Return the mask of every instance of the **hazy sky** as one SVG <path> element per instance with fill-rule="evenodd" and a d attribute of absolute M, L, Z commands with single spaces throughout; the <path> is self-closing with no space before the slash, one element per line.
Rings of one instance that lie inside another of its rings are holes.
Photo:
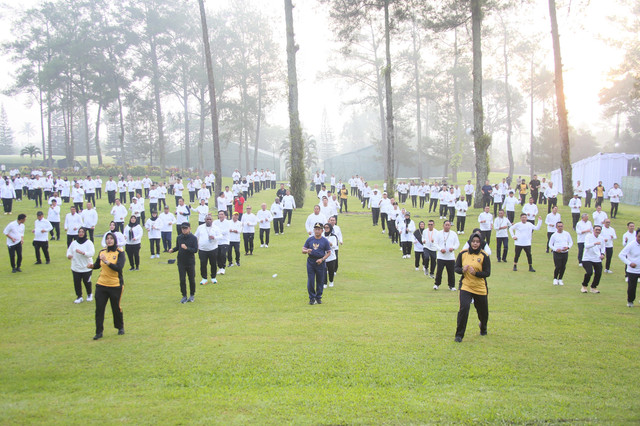
<path fill-rule="evenodd" d="M 623 10 L 616 1 L 592 0 L 573 0 L 573 9 L 569 12 L 566 7 L 558 11 L 563 55 L 565 86 L 570 123 L 575 127 L 587 127 L 599 136 L 602 131 L 610 131 L 611 123 L 603 122 L 598 101 L 598 91 L 607 84 L 607 73 L 621 61 L 622 53 L 608 45 L 602 40 L 616 35 L 616 28 L 612 26 L 606 17 L 619 13 Z M 343 123 L 340 94 L 334 81 L 319 81 L 316 75 L 326 69 L 327 59 L 336 46 L 329 28 L 326 9 L 313 0 L 297 0 L 294 11 L 296 40 L 300 47 L 297 57 L 300 99 L 300 114 L 305 131 L 319 136 L 323 109 L 327 109 L 334 134 L 339 136 Z M 28 120 L 38 127 L 39 119 L 37 108 L 27 108 L 27 99 L 23 97 L 12 99 L 0 94 L 0 101 L 5 105 L 15 134 Z M 537 0 L 534 15 L 535 27 L 523 30 L 528 31 L 536 30 L 545 34 L 540 43 L 549 53 L 546 58 L 547 69 L 553 70 L 548 5 L 547 0 Z M 282 0 L 260 0 L 255 3 L 270 16 L 276 32 L 276 36 L 281 38 L 282 56 L 285 60 L 285 45 L 284 12 Z M 288 126 L 286 97 L 280 105 L 276 106 L 267 119 L 270 123 Z M 0 58 L 2 89 L 10 83 L 11 64 L 4 58 Z M 0 27 L 0 39 L 7 40 L 11 35 L 7 20 L 10 10 L 3 7 L 0 16 L 5 22 Z M 490 64 L 492 52 L 484 52 L 485 68 Z M 22 0 L 21 5 L 25 6 L 39 4 L 37 0 Z M 214 7 L 227 1 L 218 1 L 209 5 Z M 21 135 L 16 134 L 18 141 L 25 141 Z"/>

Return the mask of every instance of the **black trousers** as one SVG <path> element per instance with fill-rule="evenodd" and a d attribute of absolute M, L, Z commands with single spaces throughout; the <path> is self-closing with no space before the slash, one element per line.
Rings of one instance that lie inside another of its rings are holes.
<path fill-rule="evenodd" d="M 163 248 L 164 251 L 167 251 L 172 248 L 172 241 L 171 243 L 172 232 L 170 231 L 163 231 L 162 233 L 161 231 L 161 236 Z"/>
<path fill-rule="evenodd" d="M 389 237 L 391 238 L 392 242 L 393 243 L 397 243 L 399 238 L 395 223 L 395 220 L 388 220 L 387 223 L 389 231 Z"/>
<path fill-rule="evenodd" d="M 119 192 L 119 198 L 121 202 L 122 203 L 126 203 L 127 197 L 126 192 Z M 114 201 L 115 203 L 115 200 Z"/>
<path fill-rule="evenodd" d="M 459 296 L 460 306 L 457 318 L 457 322 L 456 337 L 463 338 L 465 334 L 470 308 L 472 301 L 477 313 L 480 324 L 480 330 L 481 334 L 486 334 L 487 330 L 487 324 L 489 315 L 488 306 L 488 296 L 471 293 L 465 290 L 461 290 Z"/>
<path fill-rule="evenodd" d="M 260 239 L 261 245 L 265 244 L 268 245 L 269 243 L 270 229 L 264 229 L 260 228 Z"/>
<path fill-rule="evenodd" d="M 484 196 L 483 194 L 482 204 L 483 210 L 485 206 L 490 206 L 491 204 L 492 199 L 490 195 L 486 194 Z"/>
<path fill-rule="evenodd" d="M 453 206 L 449 206 L 448 208 L 449 218 L 448 218 L 450 222 L 453 222 L 455 215 L 455 207 Z"/>
<path fill-rule="evenodd" d="M 514 264 L 517 264 L 519 258 L 522 251 L 524 251 L 527 257 L 528 263 L 530 267 L 532 265 L 531 246 L 522 246 L 516 245 L 515 247 L 515 251 Z"/>
<path fill-rule="evenodd" d="M 579 242 L 577 243 L 578 247 L 578 263 L 582 263 L 582 259 L 584 250 L 584 242 Z"/>
<path fill-rule="evenodd" d="M 412 207 L 415 208 L 417 207 L 417 195 L 411 195 L 411 197 Z"/>
<path fill-rule="evenodd" d="M 230 266 L 233 262 L 233 252 L 235 252 L 235 262 L 238 266 L 240 263 L 240 241 L 233 241 L 229 243 L 229 245 L 227 253 L 227 259 Z"/>
<path fill-rule="evenodd" d="M 229 244 L 220 244 L 218 245 L 217 254 L 217 258 L 218 268 L 220 269 L 224 269 L 226 265 L 226 260 L 227 252 L 229 248 Z"/>
<path fill-rule="evenodd" d="M 369 208 L 369 202 L 370 198 L 368 197 L 363 197 L 362 202 L 362 207 L 365 208 Z"/>
<path fill-rule="evenodd" d="M 380 208 L 378 207 L 372 207 L 372 214 L 373 226 L 377 226 L 380 214 Z"/>
<path fill-rule="evenodd" d="M 42 207 L 42 189 L 40 188 L 38 188 L 33 190 L 33 197 L 35 201 L 35 206 L 38 207 Z"/>
<path fill-rule="evenodd" d="M 610 267 L 613 254 L 613 247 L 606 247 L 606 259 L 605 268 L 606 270 L 610 270 Z"/>
<path fill-rule="evenodd" d="M 553 207 L 556 206 L 557 206 L 557 198 L 555 197 L 551 198 L 548 198 L 548 213 L 550 213 Z"/>
<path fill-rule="evenodd" d="M 425 203 L 426 199 L 426 196 L 421 196 L 419 197 L 420 203 L 420 209 L 424 208 Z"/>
<path fill-rule="evenodd" d="M 555 267 L 554 272 L 554 279 L 562 279 L 566 269 L 566 265 L 568 260 L 568 252 L 560 253 L 553 251 L 553 258 Z"/>
<path fill-rule="evenodd" d="M 116 192 L 114 191 L 107 191 L 108 200 L 109 204 L 114 204 L 115 202 L 115 196 Z"/>
<path fill-rule="evenodd" d="M 380 219 L 383 232 L 386 228 L 386 225 L 388 221 L 388 214 L 383 212 L 383 213 L 380 214 Z"/>
<path fill-rule="evenodd" d="M 446 268 L 448 279 L 448 286 L 450 289 L 455 287 L 455 276 L 454 272 L 455 260 L 447 260 L 437 259 L 437 267 L 435 279 L 435 285 L 440 287 L 442 280 L 443 270 Z"/>
<path fill-rule="evenodd" d="M 538 198 L 539 192 L 536 188 L 535 190 L 531 190 L 531 197 L 536 205 L 538 202 Z"/>
<path fill-rule="evenodd" d="M 470 207 L 472 206 L 471 202 L 472 200 L 472 195 L 470 194 L 465 194 L 465 198 L 468 205 Z"/>
<path fill-rule="evenodd" d="M 53 240 L 54 234 L 55 231 L 55 237 L 58 241 L 60 238 L 60 222 L 50 222 L 53 228 L 50 232 L 50 234 Z"/>
<path fill-rule="evenodd" d="M 15 189 L 16 195 L 16 200 L 20 200 L 21 202 L 22 198 L 22 189 L 17 189 L 17 188 Z"/>
<path fill-rule="evenodd" d="M 633 303 L 636 297 L 636 292 L 638 279 L 640 278 L 640 274 L 638 274 L 628 273 L 628 279 L 627 300 L 629 303 Z"/>
<path fill-rule="evenodd" d="M 498 260 L 501 260 L 506 262 L 506 258 L 508 251 L 508 241 L 509 241 L 508 237 L 496 237 L 497 245 L 497 253 L 496 253 Z M 502 252 L 501 254 L 501 250 L 502 248 Z"/>
<path fill-rule="evenodd" d="M 36 260 L 39 264 L 41 261 L 40 249 L 43 253 L 46 261 L 49 262 L 50 260 L 49 252 L 48 247 L 49 249 L 49 245 L 48 241 L 33 241 L 33 245 L 35 249 L 35 252 Z"/>
<path fill-rule="evenodd" d="M 600 262 L 582 261 L 584 270 L 585 268 L 585 273 L 583 281 L 582 286 L 587 287 L 593 274 L 593 281 L 590 288 L 597 288 L 602 274 L 602 263 Z"/>
<path fill-rule="evenodd" d="M 345 198 L 341 198 L 340 201 L 340 213 L 344 212 L 348 212 L 348 200 Z"/>
<path fill-rule="evenodd" d="M 422 259 L 422 263 L 424 267 L 424 252 L 415 251 L 414 249 L 414 260 L 415 268 L 419 268 L 420 266 L 420 262 Z"/>
<path fill-rule="evenodd" d="M 335 281 L 334 280 L 336 269 L 336 260 L 331 260 L 333 261 L 326 261 L 326 267 L 325 269 L 326 273 L 325 280 L 325 284 Z"/>
<path fill-rule="evenodd" d="M 13 270 L 21 267 L 22 259 L 22 245 L 23 244 L 19 243 L 12 246 L 8 246 L 9 255 L 10 259 L 10 263 Z"/>
<path fill-rule="evenodd" d="M 80 272 L 72 271 L 74 284 L 75 293 L 77 298 L 79 298 L 83 296 L 82 289 L 83 282 L 88 296 L 92 294 L 92 282 L 91 284 L 92 271 Z"/>
<path fill-rule="evenodd" d="M 211 278 L 216 278 L 217 272 L 217 249 L 208 251 L 200 250 L 198 252 L 200 263 L 200 274 L 203 279 L 208 279 L 208 266 L 210 265 L 211 274 L 210 272 Z"/>
<path fill-rule="evenodd" d="M 244 243 L 245 255 L 249 254 L 250 253 L 252 254 L 254 247 L 254 239 L 255 233 L 243 233 L 243 239 Z"/>
<path fill-rule="evenodd" d="M 507 217 L 510 223 L 511 221 L 512 225 L 514 223 L 515 211 L 507 211 Z"/>
<path fill-rule="evenodd" d="M 149 239 L 151 255 L 160 254 L 160 239 L 156 238 L 152 238 L 154 239 Z"/>
<path fill-rule="evenodd" d="M 72 242 L 76 239 L 77 239 L 77 234 L 75 235 L 71 235 L 67 234 L 67 248 L 69 247 Z"/>
<path fill-rule="evenodd" d="M 429 213 L 433 210 L 434 213 L 437 209 L 438 203 L 438 199 L 436 198 L 431 198 L 429 204 Z"/>
<path fill-rule="evenodd" d="M 186 280 L 188 277 L 189 283 L 190 296 L 195 295 L 196 288 L 195 275 L 195 259 L 190 259 L 187 261 L 177 261 L 180 285 L 180 290 L 183 297 L 186 297 Z"/>
<path fill-rule="evenodd" d="M 502 202 L 496 202 L 494 201 L 493 209 L 494 213 L 494 217 L 497 217 L 497 213 L 502 207 Z"/>
<path fill-rule="evenodd" d="M 12 212 L 12 208 L 13 198 L 2 198 L 2 201 L 5 214 L 6 213 L 10 213 Z"/>
<path fill-rule="evenodd" d="M 95 190 L 96 192 L 95 193 L 97 198 L 100 199 L 102 198 L 102 192 L 101 188 L 96 187 Z"/>
<path fill-rule="evenodd" d="M 549 245 L 550 239 L 553 234 L 553 232 L 547 232 L 547 238 L 546 253 L 549 253 L 550 250 Z"/>
<path fill-rule="evenodd" d="M 139 268 L 140 262 L 140 248 L 141 246 L 139 242 L 138 244 L 126 244 L 125 249 L 129 262 L 131 268 Z"/>
<path fill-rule="evenodd" d="M 123 317 L 123 313 L 120 304 L 123 291 L 123 286 L 111 287 L 103 286 L 97 283 L 95 294 L 96 311 L 95 312 L 96 334 L 102 333 L 104 329 L 103 325 L 105 310 L 107 303 L 110 302 L 113 316 L 114 328 L 119 329 L 124 328 Z"/>
<path fill-rule="evenodd" d="M 618 210 L 618 207 L 619 203 L 615 202 L 611 202 L 610 205 L 611 203 L 610 217 L 612 218 L 616 218 Z"/>
<path fill-rule="evenodd" d="M 492 231 L 490 230 L 482 230 L 480 231 L 483 237 L 487 244 L 490 244 L 491 237 Z"/>
<path fill-rule="evenodd" d="M 436 268 L 436 264 L 437 252 L 425 248 L 423 254 L 424 260 L 423 258 L 423 263 L 425 270 L 429 269 L 429 275 L 433 275 Z"/>
<path fill-rule="evenodd" d="M 412 242 L 410 241 L 403 241 L 399 244 L 401 244 L 402 250 L 403 255 L 409 255 L 411 254 Z"/>
<path fill-rule="evenodd" d="M 580 219 L 580 213 L 571 213 L 572 217 L 572 226 L 575 231 L 575 229 L 577 224 Z"/>
<path fill-rule="evenodd" d="M 442 203 L 440 203 L 439 212 L 439 216 L 442 217 L 446 216 L 448 208 L 448 207 L 446 204 Z"/>
<path fill-rule="evenodd" d="M 292 212 L 293 210 L 291 209 L 284 209 L 283 212 L 283 220 L 286 219 L 287 219 L 287 223 L 289 226 L 291 222 Z"/>
<path fill-rule="evenodd" d="M 520 194 L 520 202 L 521 206 L 525 206 L 524 205 L 526 202 L 526 194 Z"/>
<path fill-rule="evenodd" d="M 158 198 L 158 212 L 162 211 L 159 209 L 163 209 L 165 205 L 167 207 L 166 198 Z"/>
<path fill-rule="evenodd" d="M 456 230 L 459 231 L 463 232 L 465 227 L 466 220 L 466 216 L 456 216 Z"/>
<path fill-rule="evenodd" d="M 335 252 L 336 259 L 335 260 L 335 272 L 337 272 L 339 268 L 339 249 L 336 249 Z"/>
<path fill-rule="evenodd" d="M 92 202 L 92 203 L 95 207 L 96 202 L 95 201 L 95 193 L 85 193 L 85 200 L 88 202 Z"/>
<path fill-rule="evenodd" d="M 83 209 L 83 203 L 81 202 L 75 202 L 73 203 L 75 207 L 77 212 L 80 213 Z"/>
<path fill-rule="evenodd" d="M 283 233 L 284 223 L 284 218 L 274 218 L 273 222 L 274 232 L 275 234 L 279 234 Z"/>

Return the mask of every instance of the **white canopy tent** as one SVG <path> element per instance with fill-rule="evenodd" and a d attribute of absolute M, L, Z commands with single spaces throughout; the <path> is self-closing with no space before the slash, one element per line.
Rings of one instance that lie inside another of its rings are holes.
<path fill-rule="evenodd" d="M 628 162 L 634 159 L 638 159 L 640 155 L 636 154 L 614 153 L 599 153 L 591 157 L 586 158 L 572 164 L 572 179 L 574 187 L 579 180 L 583 189 L 589 188 L 594 189 L 600 180 L 603 184 L 606 189 L 613 187 L 614 183 L 621 184 L 622 177 L 627 176 L 628 172 Z M 560 168 L 551 172 L 551 180 L 560 193 L 563 193 L 562 176 Z"/>

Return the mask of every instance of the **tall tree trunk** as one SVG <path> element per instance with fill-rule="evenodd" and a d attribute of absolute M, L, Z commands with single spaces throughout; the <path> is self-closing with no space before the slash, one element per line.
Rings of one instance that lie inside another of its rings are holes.
<path fill-rule="evenodd" d="M 198 0 L 200 12 L 203 37 L 204 51 L 205 55 L 208 79 L 208 84 L 211 109 L 212 134 L 214 154 L 215 193 L 219 193 L 222 188 L 222 181 L 221 158 L 219 137 L 218 116 L 214 77 L 209 35 L 206 18 L 206 14 L 204 4 L 204 0 Z"/>
<path fill-rule="evenodd" d="M 237 164 L 238 164 L 240 168 L 242 163 L 242 156 L 244 144 L 244 133 L 241 128 L 241 131 L 239 135 L 238 146 L 239 146 L 238 155 L 238 160 Z"/>
<path fill-rule="evenodd" d="M 386 178 L 387 188 L 388 191 L 394 191 L 395 185 L 394 159 L 395 153 L 395 137 L 393 117 L 392 87 L 391 82 L 391 62 L 390 39 L 390 29 L 389 0 L 385 0 L 384 4 L 385 26 L 385 37 L 386 65 L 384 70 L 386 103 L 386 116 L 387 138 L 387 163 L 388 165 Z"/>
<path fill-rule="evenodd" d="M 534 57 L 532 52 L 530 63 L 530 78 L 531 82 L 530 87 L 530 174 L 532 179 L 534 172 L 534 143 L 535 139 L 534 134 Z"/>
<path fill-rule="evenodd" d="M 243 129 L 243 140 L 240 142 L 244 144 L 245 160 L 246 171 L 248 172 L 250 169 L 249 145 L 249 137 L 247 129 Z"/>
<path fill-rule="evenodd" d="M 121 99 L 120 90 L 118 89 L 117 95 L 119 118 L 120 129 L 119 138 L 121 160 L 123 175 L 127 176 L 127 171 L 126 158 L 124 146 L 125 128 L 124 124 L 123 107 Z"/>
<path fill-rule="evenodd" d="M 254 168 L 257 168 L 258 154 L 260 131 L 262 115 L 262 79 L 261 62 L 259 57 L 258 59 L 258 68 L 257 72 L 258 82 L 258 106 L 256 122 L 255 146 L 254 155 Z"/>
<path fill-rule="evenodd" d="M 100 129 L 101 114 L 102 108 L 102 103 L 99 103 L 98 106 L 96 122 L 95 135 L 95 145 L 98 162 L 98 165 L 102 166 L 103 162 L 100 143 L 99 135 Z"/>
<path fill-rule="evenodd" d="M 491 143 L 491 139 L 489 135 L 485 135 L 483 126 L 484 116 L 482 98 L 482 85 L 483 81 L 482 70 L 482 59 L 481 32 L 483 15 L 482 8 L 483 0 L 471 0 L 472 24 L 473 50 L 473 105 L 474 127 L 474 140 L 476 159 L 476 196 L 473 204 L 477 208 L 481 207 L 482 201 L 481 188 L 488 178 L 489 172 L 489 163 L 488 150 Z"/>
<path fill-rule="evenodd" d="M 39 108 L 40 106 L 40 122 L 42 142 L 42 152 L 43 160 L 47 165 L 46 156 L 46 140 L 44 124 L 44 104 L 42 87 L 40 82 L 38 79 Z M 40 75 L 41 67 L 40 69 L 40 64 L 38 61 L 38 75 Z"/>
<path fill-rule="evenodd" d="M 157 54 L 157 49 L 156 42 L 153 36 L 149 36 L 149 40 L 152 71 L 152 80 L 154 95 L 158 136 L 159 161 L 161 170 L 160 173 L 160 177 L 164 178 L 166 165 L 165 160 L 165 142 L 163 124 L 163 119 L 160 88 L 160 75 Z M 153 160 L 151 155 L 151 165 Z"/>
<path fill-rule="evenodd" d="M 84 128 L 85 144 L 86 150 L 86 156 L 87 168 L 88 174 L 91 174 L 92 169 L 91 164 L 91 158 L 90 151 L 91 143 L 90 145 L 89 126 L 88 105 L 88 101 L 84 87 L 84 83 L 82 83 L 83 91 L 82 96 L 83 98 L 83 102 L 82 106 L 83 110 Z"/>
<path fill-rule="evenodd" d="M 190 161 L 190 132 L 189 109 L 189 104 L 188 106 L 189 97 L 187 77 L 187 71 L 183 69 L 183 98 L 184 106 L 183 104 L 184 124 L 184 139 L 185 149 L 184 149 L 186 161 L 185 162 L 185 168 L 189 170 L 191 166 Z"/>
<path fill-rule="evenodd" d="M 52 143 L 53 135 L 52 112 L 52 107 L 49 93 L 47 93 L 47 149 L 48 165 L 53 166 L 54 164 L 52 156 Z"/>
<path fill-rule="evenodd" d="M 562 65 L 559 35 L 556 13 L 556 7 L 555 0 L 549 0 L 549 7 L 552 31 L 552 38 L 554 54 L 555 72 L 556 99 L 557 103 L 557 113 L 561 143 L 561 168 L 563 188 L 563 204 L 567 206 L 573 194 L 572 169 L 570 158 L 570 147 L 568 123 L 568 115 L 565 102 Z"/>
<path fill-rule="evenodd" d="M 460 54 L 458 46 L 458 30 L 456 26 L 454 29 L 454 59 L 453 82 L 453 92 L 455 115 L 455 139 L 454 154 L 456 158 L 460 158 L 461 152 L 461 147 L 463 135 L 462 128 L 462 119 L 463 121 L 460 99 L 460 91 L 458 75 L 458 69 Z M 452 181 L 457 182 L 457 173 L 460 165 L 458 161 L 454 161 L 451 168 L 452 170 Z M 446 167 L 444 176 L 447 176 Z"/>
<path fill-rule="evenodd" d="M 202 87 L 200 90 L 200 120 L 199 127 L 198 150 L 198 168 L 199 174 L 204 172 L 204 139 L 206 107 L 205 94 L 205 89 Z"/>
<path fill-rule="evenodd" d="M 378 44 L 376 41 L 375 34 L 372 22 L 370 20 L 369 24 L 371 33 L 372 49 L 374 56 L 374 69 L 376 77 L 376 90 L 378 105 L 381 145 L 383 151 L 387 144 L 386 126 L 385 117 L 385 106 L 384 101 L 383 80 L 381 76 L 378 55 Z M 383 172 L 385 177 L 387 176 L 388 162 L 383 160 Z"/>
<path fill-rule="evenodd" d="M 419 178 L 423 178 L 422 155 L 422 134 L 421 111 L 421 107 L 419 71 L 419 64 L 418 57 L 419 53 L 417 45 L 417 32 L 416 23 L 414 19 L 412 31 L 413 51 L 414 75 L 416 109 L 417 151 L 418 165 L 417 170 Z"/>
<path fill-rule="evenodd" d="M 296 62 L 295 54 L 300 47 L 295 44 L 293 22 L 293 7 L 292 0 L 284 0 L 287 43 L 288 88 L 288 97 L 290 128 L 290 142 L 291 148 L 290 156 L 291 174 L 290 179 L 291 187 L 291 191 L 296 203 L 299 208 L 303 207 L 306 183 L 305 179 L 304 156 L 304 148 L 298 108 L 298 92 Z"/>
<path fill-rule="evenodd" d="M 513 130 L 511 96 L 509 82 L 509 76 L 508 37 L 506 24 L 502 21 L 503 29 L 503 42 L 504 74 L 505 93 L 507 116 L 507 150 L 509 166 L 508 181 L 511 183 L 514 169 L 514 163 L 512 145 L 512 132 Z"/>

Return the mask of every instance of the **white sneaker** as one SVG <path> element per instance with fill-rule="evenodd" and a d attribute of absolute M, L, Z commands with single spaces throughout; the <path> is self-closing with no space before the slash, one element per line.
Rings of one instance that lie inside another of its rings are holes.
<path fill-rule="evenodd" d="M 381 230 L 383 231 L 380 233 L 384 234 L 385 232 L 385 230 Z"/>
<path fill-rule="evenodd" d="M 582 267 L 584 265 L 581 263 L 579 263 L 579 267 Z"/>
<path fill-rule="evenodd" d="M 202 279 L 200 283 L 200 285 L 206 285 L 208 281 L 207 279 Z"/>
<path fill-rule="evenodd" d="M 77 298 L 74 302 L 76 304 L 82 303 L 83 302 L 83 298 L 81 297 Z"/>
<path fill-rule="evenodd" d="M 216 278 L 212 278 L 211 280 L 212 284 L 217 284 L 218 282 Z"/>
<path fill-rule="evenodd" d="M 553 279 L 553 285 L 559 285 L 558 279 Z"/>
<path fill-rule="evenodd" d="M 433 288 L 434 290 L 438 290 L 439 286 L 438 285 L 434 285 Z"/>
<path fill-rule="evenodd" d="M 223 275 L 225 274 L 225 270 L 224 268 L 220 268 L 218 271 L 219 274 Z"/>
<path fill-rule="evenodd" d="M 150 258 L 150 259 L 154 259 L 155 257 L 155 255 L 151 255 Z"/>
<path fill-rule="evenodd" d="M 259 247 L 263 248 L 264 246 L 264 244 L 260 244 L 262 245 Z"/>
<path fill-rule="evenodd" d="M 238 267 L 241 265 L 238 263 L 237 263 L 234 265 Z"/>
<path fill-rule="evenodd" d="M 457 291 L 456 287 L 452 287 L 454 288 L 450 288 L 450 292 L 451 291 L 454 292 L 452 291 Z"/>
<path fill-rule="evenodd" d="M 614 272 L 610 270 L 606 270 L 606 273 L 611 274 Z"/>
<path fill-rule="evenodd" d="M 287 224 L 287 227 L 291 226 L 289 225 L 291 224 Z"/>
<path fill-rule="evenodd" d="M 332 282 L 330 282 L 329 285 L 329 287 L 334 287 L 334 283 Z"/>
<path fill-rule="evenodd" d="M 419 271 L 420 269 L 419 268 L 415 268 L 415 271 Z"/>
<path fill-rule="evenodd" d="M 627 308 L 628 307 L 632 308 L 634 305 L 632 302 L 628 302 L 627 304 Z"/>
<path fill-rule="evenodd" d="M 628 277 L 625 277 L 625 282 L 628 282 Z"/>
<path fill-rule="evenodd" d="M 325 284 L 323 287 L 324 288 L 325 288 L 329 287 Z"/>
<path fill-rule="evenodd" d="M 564 285 L 563 280 L 558 280 L 558 284 L 559 286 L 563 286 Z"/>
<path fill-rule="evenodd" d="M 228 266 L 229 268 L 234 266 L 233 262 L 232 264 L 231 262 Z"/>
<path fill-rule="evenodd" d="M 94 301 L 93 300 L 93 294 L 89 294 L 86 300 L 88 302 Z"/>
<path fill-rule="evenodd" d="M 160 254 L 156 254 L 156 258 L 160 258 Z"/>
<path fill-rule="evenodd" d="M 269 246 L 265 244 L 265 248 L 268 248 Z"/>

